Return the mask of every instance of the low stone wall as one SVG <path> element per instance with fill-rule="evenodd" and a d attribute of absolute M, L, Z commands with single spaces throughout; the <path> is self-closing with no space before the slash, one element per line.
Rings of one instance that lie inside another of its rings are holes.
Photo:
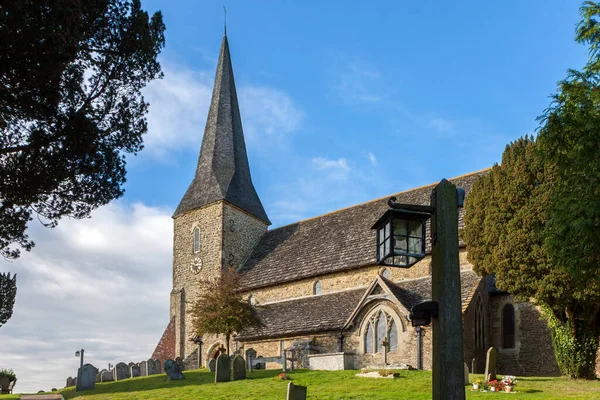
<path fill-rule="evenodd" d="M 354 354 L 342 352 L 337 353 L 313 354 L 306 356 L 308 357 L 310 370 L 349 370 L 354 369 Z"/>

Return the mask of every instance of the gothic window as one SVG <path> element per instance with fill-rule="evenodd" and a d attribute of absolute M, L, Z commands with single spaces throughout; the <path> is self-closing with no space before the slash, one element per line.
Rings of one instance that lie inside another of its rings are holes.
<path fill-rule="evenodd" d="M 391 271 L 387 268 L 386 268 L 382 270 L 381 275 L 383 277 L 389 280 L 390 278 L 391 280 Z"/>
<path fill-rule="evenodd" d="M 367 326 L 364 330 L 363 336 L 364 346 L 364 353 L 380 353 L 384 351 L 383 342 L 387 341 L 389 347 L 388 351 L 398 351 L 398 326 L 393 317 L 382 309 L 380 306 L 373 312 L 371 312 L 366 321 Z"/>
<path fill-rule="evenodd" d="M 502 347 L 507 349 L 515 347 L 515 317 L 514 308 L 512 304 L 507 304 L 503 307 L 502 314 Z"/>
<path fill-rule="evenodd" d="M 365 353 L 372 353 L 374 352 L 373 343 L 373 335 L 374 331 L 373 327 L 371 323 L 369 323 L 366 330 L 364 340 L 365 349 Z"/>
<path fill-rule="evenodd" d="M 480 296 L 476 300 L 475 317 L 474 326 L 475 340 L 475 346 L 481 349 L 485 349 L 484 333 L 484 319 L 483 304 Z"/>
<path fill-rule="evenodd" d="M 193 231 L 194 239 L 193 245 L 193 249 L 194 253 L 196 253 L 200 251 L 200 231 L 198 227 L 195 227 Z"/>
<path fill-rule="evenodd" d="M 322 284 L 320 280 L 319 280 L 315 282 L 313 288 L 313 294 L 316 295 L 320 295 L 322 291 Z"/>

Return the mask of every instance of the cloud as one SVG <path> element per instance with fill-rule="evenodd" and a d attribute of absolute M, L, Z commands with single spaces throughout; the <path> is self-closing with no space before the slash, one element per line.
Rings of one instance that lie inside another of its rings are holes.
<path fill-rule="evenodd" d="M 450 120 L 438 117 L 433 118 L 428 122 L 427 127 L 433 129 L 439 133 L 444 134 L 453 134 L 455 131 L 455 127 L 456 123 Z"/>
<path fill-rule="evenodd" d="M 18 289 L 13 316 L 0 330 L 0 341 L 3 345 L 0 367 L 14 369 L 18 377 L 16 390 L 20 392 L 33 392 L 63 387 L 68 376 L 75 376 L 79 361 L 74 355 L 75 350 L 85 348 L 86 361 L 105 369 L 108 363 L 139 361 L 150 357 L 168 322 L 171 278 L 172 224 L 170 210 L 148 207 L 140 203 L 130 206 L 112 203 L 93 212 L 92 218 L 83 220 L 63 220 L 56 229 L 49 230 L 38 224 L 32 224 L 29 232 L 37 243 L 33 251 L 12 262 L 0 261 L 0 270 L 16 272 Z"/>
<path fill-rule="evenodd" d="M 145 99 L 150 103 L 148 118 L 149 131 L 144 139 L 145 149 L 140 156 L 165 161 L 169 159 L 168 155 L 175 151 L 189 150 L 198 151 L 203 135 L 212 94 L 214 71 L 197 71 L 187 68 L 174 66 L 163 62 L 164 79 L 151 82 L 144 90 Z M 244 128 L 248 145 L 262 146 L 266 143 L 279 143 L 286 135 L 299 129 L 305 114 L 286 93 L 277 89 L 248 84 L 238 86 L 238 93 Z"/>
<path fill-rule="evenodd" d="M 319 170 L 341 170 L 348 173 L 351 169 L 346 159 L 344 158 L 340 158 L 336 160 L 332 160 L 322 157 L 317 157 L 312 159 L 313 165 Z"/>
<path fill-rule="evenodd" d="M 377 166 L 377 160 L 376 156 L 372 153 L 371 152 L 367 152 L 366 155 L 370 162 L 372 166 Z"/>
<path fill-rule="evenodd" d="M 336 71 L 336 76 L 334 79 L 334 85 L 341 100 L 348 105 L 371 105 L 380 103 L 384 100 L 385 92 L 383 89 L 383 78 L 381 73 L 375 68 L 364 63 L 352 62 L 340 68 Z"/>

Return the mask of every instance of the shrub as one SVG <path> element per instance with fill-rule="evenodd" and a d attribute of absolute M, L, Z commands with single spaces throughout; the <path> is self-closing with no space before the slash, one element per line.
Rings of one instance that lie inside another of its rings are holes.
<path fill-rule="evenodd" d="M 11 369 L 0 369 L 0 377 L 6 377 L 10 379 L 10 381 L 12 381 L 16 380 L 16 376 L 13 370 Z"/>

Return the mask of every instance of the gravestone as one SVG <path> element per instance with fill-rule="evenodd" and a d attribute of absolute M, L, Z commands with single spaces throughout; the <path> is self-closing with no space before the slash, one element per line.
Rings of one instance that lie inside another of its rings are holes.
<path fill-rule="evenodd" d="M 184 375 L 183 375 L 179 365 L 178 363 L 171 359 L 165 360 L 165 364 L 164 368 L 169 380 L 175 380 L 184 379 Z"/>
<path fill-rule="evenodd" d="M 130 374 L 132 378 L 141 376 L 141 372 L 139 364 L 135 364 L 130 366 Z"/>
<path fill-rule="evenodd" d="M 112 381 L 114 380 L 113 375 L 113 371 L 103 370 L 100 372 L 101 378 L 101 382 L 105 382 Z"/>
<path fill-rule="evenodd" d="M 288 387 L 286 400 L 306 400 L 307 396 L 307 387 L 305 386 L 294 385 L 292 382 L 289 382 Z"/>
<path fill-rule="evenodd" d="M 217 357 L 216 362 L 215 382 L 226 382 L 230 381 L 231 359 L 227 354 L 222 354 Z"/>
<path fill-rule="evenodd" d="M 162 372 L 161 365 L 161 361 L 157 359 L 150 359 L 147 361 L 148 375 L 160 374 Z"/>
<path fill-rule="evenodd" d="M 73 386 L 77 386 L 77 377 L 76 377 L 74 378 L 73 379 Z"/>
<path fill-rule="evenodd" d="M 140 369 L 140 375 L 143 376 L 147 376 L 148 374 L 148 366 L 147 361 L 142 361 L 139 363 Z"/>
<path fill-rule="evenodd" d="M 118 381 L 124 379 L 130 378 L 130 369 L 128 365 L 122 362 L 116 364 L 113 371 L 114 379 Z"/>
<path fill-rule="evenodd" d="M 76 391 L 82 391 L 95 389 L 96 379 L 96 375 L 99 370 L 90 364 L 86 364 L 79 368 L 78 373 L 76 387 Z"/>
<path fill-rule="evenodd" d="M 182 371 L 185 370 L 184 364 L 182 359 L 180 357 L 176 357 L 175 362 L 180 366 L 180 370 Z"/>
<path fill-rule="evenodd" d="M 243 357 L 238 354 L 234 357 L 232 362 L 233 364 L 233 380 L 241 380 L 246 378 L 246 363 Z"/>
<path fill-rule="evenodd" d="M 209 361 L 208 365 L 210 372 L 215 372 L 216 368 L 216 358 L 215 360 L 214 358 Z"/>
<path fill-rule="evenodd" d="M 75 382 L 73 378 L 72 377 L 68 377 L 66 381 L 66 387 L 68 387 L 75 386 Z"/>
<path fill-rule="evenodd" d="M 494 347 L 490 347 L 487 353 L 486 362 L 485 372 L 484 376 L 488 382 L 497 379 L 496 374 L 496 367 L 497 349 Z"/>
<path fill-rule="evenodd" d="M 472 374 L 476 374 L 477 373 L 476 368 L 476 360 L 477 359 L 473 358 L 471 364 L 471 372 Z"/>
<path fill-rule="evenodd" d="M 469 371 L 468 367 L 466 363 L 464 363 L 464 383 L 465 385 L 469 385 Z"/>
<path fill-rule="evenodd" d="M 101 375 L 99 371 L 96 375 L 96 383 L 100 383 L 101 381 Z"/>
<path fill-rule="evenodd" d="M 130 369 L 131 367 L 132 366 L 136 364 L 134 362 L 130 362 L 127 364 Z"/>

